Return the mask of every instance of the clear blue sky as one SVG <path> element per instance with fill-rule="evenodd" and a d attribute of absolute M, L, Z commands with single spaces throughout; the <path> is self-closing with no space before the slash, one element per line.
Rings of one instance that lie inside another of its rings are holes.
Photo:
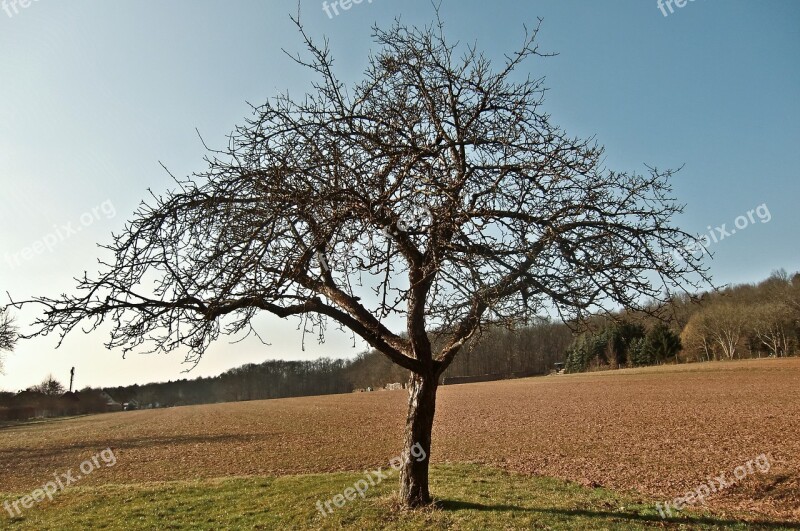
<path fill-rule="evenodd" d="M 0 288 L 17 299 L 72 290 L 72 277 L 95 269 L 96 245 L 121 228 L 149 187 L 161 192 L 171 184 L 159 161 L 179 175 L 203 169 L 203 149 L 194 129 L 212 146 L 224 146 L 225 136 L 250 113 L 246 102 L 259 103 L 283 90 L 299 96 L 309 89 L 310 76 L 280 51 L 303 51 L 302 43 L 288 17 L 297 2 L 177 0 L 163 1 L 37 0 L 26 8 L 0 10 Z M 524 26 L 544 17 L 539 43 L 559 56 L 527 64 L 533 76 L 546 75 L 549 91 L 546 106 L 554 121 L 573 135 L 595 136 L 606 148 L 609 168 L 643 172 L 645 163 L 663 168 L 685 165 L 675 181 L 676 196 L 688 206 L 680 222 L 693 233 L 725 224 L 730 231 L 737 217 L 765 203 L 769 214 L 711 247 L 717 257 L 709 264 L 718 284 L 758 281 L 777 268 L 800 270 L 798 240 L 800 183 L 800 1 L 694 0 L 665 17 L 654 0 L 576 1 L 487 1 L 443 0 L 442 13 L 449 37 L 476 44 L 497 60 L 521 44 Z M 182 356 L 128 355 L 103 349 L 104 334 L 73 334 L 58 351 L 53 337 L 24 342 L 6 358 L 6 375 L 0 377 L 0 389 L 17 390 L 38 382 L 49 372 L 67 381 L 70 366 L 76 366 L 77 385 L 113 385 L 183 378 Z M 302 2 L 303 19 L 311 36 L 329 37 L 340 77 L 347 82 L 357 81 L 367 62 L 372 24 L 387 25 L 398 15 L 409 24 L 425 24 L 433 15 L 427 0 L 366 0 L 330 19 L 317 0 Z M 348 336 L 332 336 L 326 345 L 309 344 L 303 353 L 295 323 L 264 318 L 261 325 L 272 347 L 253 342 L 216 344 L 189 377 L 215 374 L 240 364 L 274 358 L 298 359 L 355 355 Z M 29 323 L 33 315 L 26 311 L 19 320 Z"/>

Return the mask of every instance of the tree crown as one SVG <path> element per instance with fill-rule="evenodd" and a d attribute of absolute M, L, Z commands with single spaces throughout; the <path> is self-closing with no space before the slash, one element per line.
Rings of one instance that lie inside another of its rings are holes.
<path fill-rule="evenodd" d="M 313 92 L 298 100 L 284 94 L 253 110 L 253 116 L 232 134 L 227 149 L 210 151 L 207 171 L 177 180 L 177 188 L 142 205 L 124 231 L 108 246 L 114 257 L 96 277 L 80 279 L 78 295 L 35 299 L 47 306 L 40 333 L 67 332 L 89 317 L 95 327 L 108 318 L 114 323 L 109 345 L 131 349 L 150 339 L 164 352 L 186 344 L 194 361 L 219 334 L 251 330 L 251 319 L 262 310 L 281 317 L 301 316 L 303 329 L 324 338 L 328 321 L 347 328 L 402 366 L 413 371 L 444 370 L 465 342 L 488 323 L 512 324 L 553 310 L 566 321 L 618 305 L 646 310 L 653 301 L 668 301 L 671 291 L 695 286 L 707 277 L 688 245 L 695 239 L 671 223 L 683 207 L 672 198 L 669 178 L 673 172 L 650 169 L 643 175 L 616 172 L 603 167 L 603 150 L 592 140 L 573 138 L 554 125 L 543 109 L 543 78 L 514 79 L 519 67 L 538 55 L 536 27 L 498 70 L 474 48 L 448 44 L 440 21 L 427 28 L 409 28 L 398 23 L 387 30 L 373 30 L 378 52 L 372 55 L 363 80 L 348 89 L 335 75 L 328 47 L 315 45 L 297 22 L 308 49 L 308 59 L 295 58 L 319 76 Z M 385 319 L 398 314 L 407 320 L 404 332 L 391 331 Z"/>

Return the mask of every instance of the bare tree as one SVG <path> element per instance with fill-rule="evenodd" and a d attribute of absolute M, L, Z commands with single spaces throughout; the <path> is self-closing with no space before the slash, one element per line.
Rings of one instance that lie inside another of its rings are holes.
<path fill-rule="evenodd" d="M 770 355 L 776 357 L 787 356 L 790 352 L 790 333 L 792 322 L 792 314 L 790 308 L 780 302 L 768 302 L 754 305 L 748 308 L 748 319 L 751 330 L 757 340 L 765 347 Z"/>
<path fill-rule="evenodd" d="M 783 268 L 772 272 L 771 276 L 759 286 L 765 289 L 767 297 L 766 302 L 777 304 L 784 306 L 791 314 L 790 318 L 800 330 L 800 272 L 793 275 L 788 274 Z"/>
<path fill-rule="evenodd" d="M 32 390 L 51 397 L 57 397 L 63 395 L 66 389 L 57 379 L 50 373 L 39 385 L 33 387 Z"/>
<path fill-rule="evenodd" d="M 690 322 L 695 321 L 700 327 L 704 335 L 710 339 L 711 343 L 719 347 L 722 357 L 732 360 L 739 354 L 739 348 L 747 330 L 749 315 L 747 310 L 740 300 L 734 301 L 718 301 L 694 315 Z"/>
<path fill-rule="evenodd" d="M 2 353 L 13 350 L 18 337 L 18 332 L 13 319 L 6 308 L 0 307 L 0 373 L 3 373 L 3 362 Z"/>
<path fill-rule="evenodd" d="M 66 334 L 87 319 L 94 328 L 109 319 L 113 326 L 108 346 L 134 349 L 147 341 L 157 351 L 189 347 L 188 361 L 197 361 L 220 334 L 251 333 L 251 321 L 258 312 L 300 318 L 302 330 L 324 339 L 329 322 L 351 331 L 411 374 L 400 489 L 402 501 L 409 506 L 429 504 L 428 468 L 437 389 L 441 376 L 466 343 L 488 325 L 511 325 L 551 313 L 569 321 L 621 306 L 642 309 L 652 301 L 668 301 L 672 291 L 692 291 L 709 279 L 690 250 L 695 238 L 671 224 L 682 208 L 671 195 L 670 172 L 650 168 L 643 174 L 618 173 L 603 167 L 603 150 L 592 140 L 574 139 L 553 124 L 542 108 L 543 79 L 516 79 L 519 66 L 539 54 L 533 30 L 498 69 L 474 49 L 447 44 L 440 21 L 427 28 L 406 27 L 398 22 L 387 30 L 373 29 L 378 49 L 371 57 L 363 81 L 348 88 L 335 76 L 327 45 L 314 45 L 296 20 L 310 54 L 295 59 L 319 76 L 313 92 L 298 100 L 284 94 L 255 109 L 252 117 L 232 134 L 228 148 L 209 152 L 207 171 L 175 180 L 178 188 L 143 204 L 121 234 L 107 247 L 115 255 L 94 278 L 84 275 L 74 295 L 35 298 L 46 307 L 37 332 Z M 410 455 L 417 444 L 425 451 L 423 460 Z M 392 328 L 399 318 L 405 322 L 402 330 Z"/>
<path fill-rule="evenodd" d="M 716 360 L 716 354 L 713 347 L 713 342 L 705 320 L 702 315 L 698 312 L 691 318 L 683 329 L 680 338 L 685 351 L 694 355 L 696 361 L 709 361 Z"/>

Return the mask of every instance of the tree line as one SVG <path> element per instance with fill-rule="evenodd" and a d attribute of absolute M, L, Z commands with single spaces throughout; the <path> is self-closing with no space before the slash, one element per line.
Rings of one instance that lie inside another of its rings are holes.
<path fill-rule="evenodd" d="M 407 384 L 409 372 L 393 363 L 377 350 L 367 350 L 350 359 L 336 359 L 324 358 L 308 361 L 271 360 L 256 364 L 252 363 L 231 369 L 217 376 L 108 388 L 102 389 L 119 402 L 128 402 L 135 400 L 143 407 L 154 407 L 334 394 L 383 389 L 389 384 Z M 564 349 L 571 339 L 569 328 L 561 324 L 541 323 L 516 330 L 490 329 L 481 340 L 475 339 L 460 358 L 448 370 L 447 376 L 468 376 L 489 375 L 496 379 L 524 375 L 544 374 L 551 370 L 554 363 L 563 359 Z"/>
<path fill-rule="evenodd" d="M 481 336 L 473 338 L 444 375 L 444 380 L 475 377 L 494 379 L 547 374 L 559 363 L 564 363 L 567 373 L 659 364 L 797 355 L 800 344 L 800 275 L 777 271 L 760 284 L 735 286 L 704 294 L 698 304 L 687 297 L 674 297 L 667 314 L 657 317 L 646 312 L 618 314 L 608 317 L 594 316 L 581 334 L 564 324 L 544 321 L 511 330 L 499 327 L 489 327 Z M 100 393 L 105 393 L 119 403 L 136 401 L 144 408 L 344 393 L 367 389 L 379 390 L 393 383 L 406 384 L 410 374 L 376 350 L 368 350 L 350 359 L 323 358 L 309 361 L 272 360 L 235 367 L 217 376 L 96 389 L 86 388 L 75 393 L 66 393 L 63 385 L 50 375 L 38 385 L 19 393 L 0 393 L 0 418 L 12 419 L 32 413 L 46 411 L 48 416 L 108 411 L 110 406 Z M 13 347 L 12 334 L 6 334 L 6 346 Z M 12 324 L 10 316 L 4 311 L 5 322 Z"/>
<path fill-rule="evenodd" d="M 18 393 L 0 391 L 0 421 L 15 421 L 41 417 L 54 417 L 95 413 L 108 411 L 108 405 L 106 400 L 99 390 L 87 388 L 77 392 L 66 392 L 65 386 L 50 374 L 41 383 Z"/>
<path fill-rule="evenodd" d="M 683 361 L 706 361 L 769 357 L 781 357 L 797 355 L 800 344 L 800 272 L 790 275 L 782 270 L 773 273 L 767 280 L 755 285 L 741 285 L 708 295 L 706 303 L 700 308 L 690 314 L 682 329 L 681 340 L 684 348 L 682 354 Z"/>
<path fill-rule="evenodd" d="M 570 373 L 597 369 L 641 366 L 672 362 L 697 362 L 754 358 L 795 356 L 800 348 L 800 272 L 791 275 L 780 269 L 761 283 L 734 286 L 704 294 L 698 303 L 686 297 L 674 297 L 668 308 L 669 314 L 658 317 L 645 312 L 617 314 L 591 320 L 587 330 L 576 336 L 566 351 L 565 369 Z"/>
<path fill-rule="evenodd" d="M 18 393 L 0 392 L 0 420 L 18 420 L 26 416 L 58 416 L 119 410 L 122 403 L 137 402 L 140 407 L 161 407 L 345 393 L 361 390 L 380 390 L 391 384 L 407 384 L 409 372 L 393 363 L 377 350 L 367 350 L 350 359 L 336 359 L 324 358 L 306 361 L 269 360 L 262 363 L 252 363 L 231 369 L 215 377 L 184 378 L 172 381 L 101 388 L 85 388 L 75 393 L 65 393 L 64 385 L 50 375 L 42 383 Z M 446 374 L 451 377 L 488 376 L 495 379 L 544 374 L 551 370 L 555 363 L 562 360 L 564 351 L 573 336 L 566 325 L 544 322 L 514 330 L 491 328 L 480 338 L 473 338 L 462 357 L 456 360 Z M 115 401 L 109 405 L 106 396 Z"/>

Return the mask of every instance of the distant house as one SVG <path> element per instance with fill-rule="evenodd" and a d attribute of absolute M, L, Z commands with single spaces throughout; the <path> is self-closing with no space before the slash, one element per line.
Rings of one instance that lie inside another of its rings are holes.
<path fill-rule="evenodd" d="M 388 390 L 399 390 L 404 388 L 404 385 L 401 383 L 390 383 L 385 385 L 385 389 Z"/>
<path fill-rule="evenodd" d="M 123 404 L 123 410 L 127 411 L 138 410 L 139 408 L 139 404 L 136 400 L 132 400 Z"/>
<path fill-rule="evenodd" d="M 105 400 L 106 404 L 107 411 L 120 411 L 124 409 L 123 405 L 116 401 L 105 391 L 101 391 L 99 394 L 102 399 Z"/>

